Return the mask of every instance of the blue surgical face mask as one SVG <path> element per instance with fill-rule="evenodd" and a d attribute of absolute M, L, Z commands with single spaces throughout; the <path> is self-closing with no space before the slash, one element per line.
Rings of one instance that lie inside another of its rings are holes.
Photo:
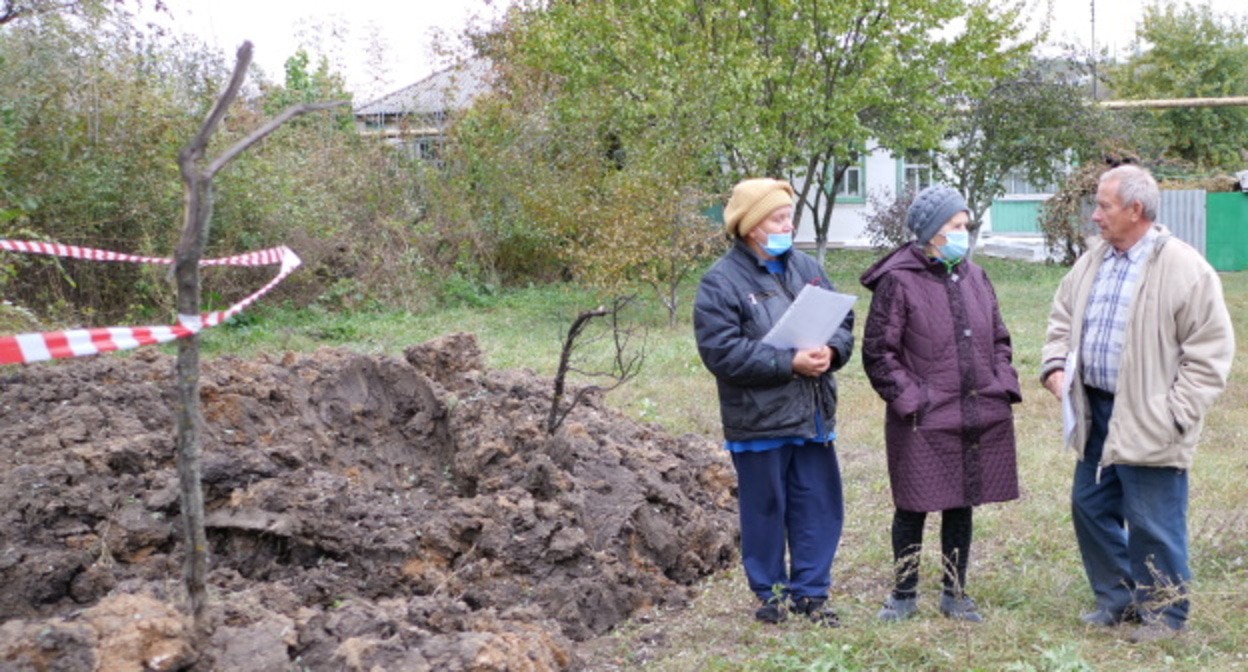
<path fill-rule="evenodd" d="M 969 233 L 965 231 L 951 231 L 944 234 L 946 242 L 937 248 L 943 260 L 959 260 L 964 258 L 969 249 Z"/>
<path fill-rule="evenodd" d="M 790 232 L 785 234 L 768 234 L 767 241 L 763 248 L 771 256 L 778 256 L 788 251 L 792 246 L 792 236 Z"/>

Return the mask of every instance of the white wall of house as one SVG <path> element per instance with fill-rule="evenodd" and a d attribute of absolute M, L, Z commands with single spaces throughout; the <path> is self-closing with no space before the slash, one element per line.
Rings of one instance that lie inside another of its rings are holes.
<path fill-rule="evenodd" d="M 896 156 L 882 149 L 876 149 L 864 157 L 848 174 L 837 199 L 828 233 L 828 245 L 843 247 L 869 247 L 871 243 L 866 232 L 866 217 L 872 213 L 872 199 L 885 207 L 892 202 L 899 190 L 908 188 L 916 191 L 931 184 L 930 156 L 924 155 Z M 1055 186 L 1037 187 L 1028 184 L 1021 176 L 1013 175 L 1006 180 L 1007 193 L 998 199 L 1004 217 L 1001 235 L 1013 237 L 1038 236 L 1039 229 L 1036 221 L 1039 204 L 1051 196 Z M 797 228 L 795 240 L 798 244 L 813 245 L 815 240 L 815 216 L 807 207 Z M 992 217 L 995 206 L 984 213 L 980 241 L 995 234 Z M 801 177 L 793 181 L 794 189 L 800 190 L 804 185 Z"/>
<path fill-rule="evenodd" d="M 870 247 L 870 242 L 866 232 L 866 216 L 871 213 L 873 197 L 883 205 L 891 203 L 900 188 L 910 187 L 921 188 L 931 182 L 931 172 L 927 157 L 913 157 L 906 161 L 880 148 L 868 154 L 848 171 L 837 198 L 827 236 L 830 246 L 857 247 Z M 815 238 L 815 215 L 806 207 L 794 238 L 798 244 L 813 245 Z M 802 178 L 794 179 L 794 188 L 800 191 L 803 186 Z"/>

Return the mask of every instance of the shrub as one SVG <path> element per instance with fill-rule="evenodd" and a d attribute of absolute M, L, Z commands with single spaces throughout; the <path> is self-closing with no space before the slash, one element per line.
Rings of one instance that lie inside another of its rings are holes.
<path fill-rule="evenodd" d="M 914 196 L 912 192 L 906 191 L 899 197 L 890 199 L 892 192 L 877 190 L 868 193 L 869 213 L 866 217 L 866 232 L 873 248 L 879 251 L 889 250 L 912 240 L 913 236 L 906 224 L 906 215 Z"/>

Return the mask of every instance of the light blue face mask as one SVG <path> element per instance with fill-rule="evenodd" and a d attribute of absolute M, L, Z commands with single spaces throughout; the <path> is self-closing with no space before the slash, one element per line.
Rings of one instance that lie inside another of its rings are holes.
<path fill-rule="evenodd" d="M 946 242 L 937 248 L 943 259 L 951 261 L 958 260 L 964 258 L 969 249 L 969 233 L 965 231 L 951 231 L 944 234 Z"/>
<path fill-rule="evenodd" d="M 768 234 L 767 241 L 763 248 L 768 254 L 774 257 L 782 254 L 790 250 L 792 246 L 792 234 Z"/>

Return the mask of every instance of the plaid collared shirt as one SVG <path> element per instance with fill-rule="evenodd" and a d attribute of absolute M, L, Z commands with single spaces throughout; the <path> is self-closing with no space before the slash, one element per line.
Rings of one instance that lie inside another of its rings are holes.
<path fill-rule="evenodd" d="M 1080 354 L 1084 385 L 1115 393 L 1129 311 L 1144 260 L 1153 250 L 1158 235 L 1156 229 L 1150 227 L 1145 236 L 1125 252 L 1119 252 L 1111 246 L 1104 256 L 1095 278 L 1092 291 L 1084 316 Z"/>

